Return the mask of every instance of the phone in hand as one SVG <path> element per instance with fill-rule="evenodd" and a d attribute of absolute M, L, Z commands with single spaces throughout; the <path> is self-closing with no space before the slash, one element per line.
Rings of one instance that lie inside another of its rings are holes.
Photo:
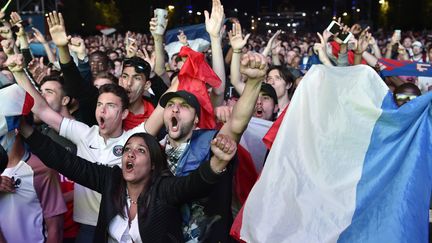
<path fill-rule="evenodd" d="M 332 21 L 327 28 L 327 31 L 334 35 L 338 34 L 337 37 L 337 38 L 341 39 L 343 43 L 347 43 L 350 39 L 352 35 L 352 33 L 350 32 L 346 33 L 342 33 L 340 24 L 338 22 L 334 21 Z"/>

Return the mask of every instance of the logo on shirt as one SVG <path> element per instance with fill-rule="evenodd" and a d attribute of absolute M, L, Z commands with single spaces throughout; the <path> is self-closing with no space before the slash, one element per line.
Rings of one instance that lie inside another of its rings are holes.
<path fill-rule="evenodd" d="M 122 155 L 123 147 L 122 145 L 117 145 L 113 147 L 113 154 L 118 157 L 120 157 Z"/>
<path fill-rule="evenodd" d="M 89 145 L 89 148 L 92 149 L 99 149 L 95 147 L 94 147 L 91 145 Z"/>

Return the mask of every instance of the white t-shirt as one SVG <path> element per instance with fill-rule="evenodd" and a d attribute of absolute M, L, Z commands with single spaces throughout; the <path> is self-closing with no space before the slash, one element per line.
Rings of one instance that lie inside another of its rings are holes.
<path fill-rule="evenodd" d="M 99 127 L 96 125 L 89 127 L 84 123 L 66 118 L 63 118 L 60 128 L 59 134 L 70 140 L 77 145 L 77 155 L 89 161 L 111 166 L 111 167 L 117 165 L 121 167 L 121 152 L 126 141 L 132 134 L 140 132 L 145 132 L 144 123 L 128 131 L 124 131 L 120 137 L 108 139 L 105 144 L 103 137 L 99 136 Z M 100 204 L 101 196 L 100 194 L 76 183 L 74 189 L 74 221 L 78 222 L 78 223 L 96 226 L 97 222 Z"/>
<path fill-rule="evenodd" d="M 62 194 L 58 180 L 58 173 L 48 168 L 35 156 L 31 155 L 28 162 L 22 161 L 18 162 L 14 167 L 6 168 L 2 175 L 10 178 L 14 177 L 15 183 L 15 193 L 0 193 L 0 227 L 7 242 L 40 243 L 45 242 L 46 235 L 44 223 L 44 217 L 48 218 L 65 213 L 67 209 Z"/>

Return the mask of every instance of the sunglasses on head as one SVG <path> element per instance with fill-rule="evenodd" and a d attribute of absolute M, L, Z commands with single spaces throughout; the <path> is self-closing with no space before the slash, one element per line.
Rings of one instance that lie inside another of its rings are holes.
<path fill-rule="evenodd" d="M 142 60 L 142 61 L 134 59 L 129 58 L 125 58 L 127 59 L 124 59 L 123 64 L 124 67 L 134 67 L 136 72 L 139 73 L 149 73 L 151 68 L 149 64 L 146 61 Z"/>
<path fill-rule="evenodd" d="M 408 99 L 410 101 L 418 97 L 416 96 L 418 95 L 409 95 L 401 93 L 402 94 L 397 94 L 395 95 L 396 99 L 397 100 L 401 100 L 399 101 L 406 100 Z"/>

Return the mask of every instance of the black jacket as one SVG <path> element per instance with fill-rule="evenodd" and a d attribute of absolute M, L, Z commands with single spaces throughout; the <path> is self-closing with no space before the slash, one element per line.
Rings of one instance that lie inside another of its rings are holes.
<path fill-rule="evenodd" d="M 145 202 L 142 193 L 138 200 L 138 218 L 140 235 L 143 242 L 183 242 L 183 236 L 181 230 L 181 217 L 179 211 L 179 207 L 182 203 L 205 196 L 212 188 L 214 184 L 218 182 L 220 175 L 216 174 L 211 170 L 208 160 L 188 176 L 182 177 L 160 177 L 155 179 L 149 190 L 150 195 L 149 202 Z M 117 196 L 127 196 L 115 194 L 121 185 L 125 186 L 121 170 L 118 166 L 112 167 L 90 162 L 77 156 L 71 154 L 59 145 L 54 142 L 48 137 L 35 130 L 33 133 L 26 141 L 30 146 L 32 152 L 38 156 L 47 166 L 56 170 L 65 176 L 80 184 L 98 192 L 102 195 L 98 221 L 95 234 L 94 242 L 107 242 L 108 236 L 108 228 L 111 221 L 117 214 L 115 210 L 113 198 Z M 142 209 L 144 203 L 147 203 L 148 207 L 146 211 Z"/>

